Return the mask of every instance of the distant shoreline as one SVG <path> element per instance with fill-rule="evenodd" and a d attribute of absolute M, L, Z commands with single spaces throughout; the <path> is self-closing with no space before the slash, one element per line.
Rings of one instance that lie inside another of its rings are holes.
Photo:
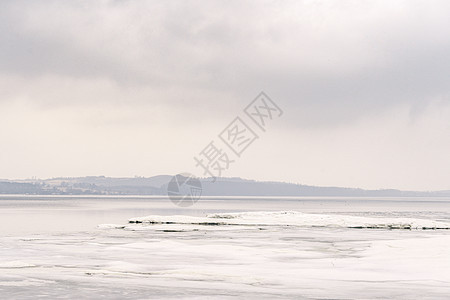
<path fill-rule="evenodd" d="M 159 175 L 151 177 L 117 178 L 98 176 L 81 177 L 71 178 L 36 179 L 24 180 L 0 180 L 0 195 L 11 195 L 72 196 L 131 196 L 156 197 L 167 196 L 167 187 L 172 175 Z M 200 179 L 202 187 L 202 195 L 210 197 L 324 197 L 440 197 L 450 197 L 450 190 L 440 191 L 403 191 L 395 189 L 368 190 L 356 188 L 332 187 L 323 187 L 280 182 L 271 182 L 257 181 L 239 178 L 219 178 L 214 183 L 209 178 Z"/>

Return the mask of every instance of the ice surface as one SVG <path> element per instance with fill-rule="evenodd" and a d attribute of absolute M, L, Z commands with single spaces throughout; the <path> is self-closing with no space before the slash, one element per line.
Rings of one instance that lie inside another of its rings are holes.
<path fill-rule="evenodd" d="M 414 204 L 402 202 L 393 208 L 382 203 L 383 210 L 359 210 L 354 216 L 352 211 L 335 211 L 327 201 L 330 214 L 300 213 L 289 209 L 302 210 L 301 202 L 283 204 L 278 201 L 254 201 L 251 206 L 263 210 L 277 209 L 285 211 L 269 212 L 217 213 L 199 217 L 185 216 L 207 212 L 247 210 L 249 206 L 230 209 L 223 209 L 228 200 L 210 202 L 210 209 L 182 209 L 178 210 L 138 209 L 121 211 L 120 218 L 98 212 L 97 206 L 84 219 L 78 216 L 75 225 L 89 220 L 93 228 L 67 231 L 51 231 L 0 235 L 0 299 L 65 299 L 69 298 L 90 299 L 330 299 L 447 299 L 450 292 L 450 230 L 389 230 L 393 228 L 445 228 L 448 224 L 441 220 L 450 220 L 449 210 L 442 210 L 443 204 L 430 203 L 405 211 Z M 127 223 L 128 218 L 142 213 L 156 215 L 130 220 L 143 223 Z M 61 218 L 51 219 L 53 226 L 58 227 Z M 326 212 L 319 202 L 317 212 Z M 127 198 L 122 204 L 127 208 L 130 204 Z M 33 222 L 40 220 L 33 214 Z M 48 213 L 41 216 L 47 221 Z M 55 215 L 63 214 L 58 210 Z"/>
<path fill-rule="evenodd" d="M 35 265 L 26 262 L 20 261 L 2 261 L 4 262 L 0 262 L 0 269 L 20 268 L 24 268 L 35 267 Z"/>
<path fill-rule="evenodd" d="M 129 220 L 129 223 L 168 224 L 212 225 L 271 226 L 288 226 L 311 227 L 350 228 L 400 229 L 450 229 L 450 223 L 436 221 L 423 219 L 405 218 L 368 217 L 330 214 L 312 214 L 293 211 L 280 211 L 276 212 L 254 212 L 232 213 L 220 213 L 207 215 L 206 217 L 196 217 L 180 215 L 171 216 L 149 215 L 151 216 L 133 218 Z"/>

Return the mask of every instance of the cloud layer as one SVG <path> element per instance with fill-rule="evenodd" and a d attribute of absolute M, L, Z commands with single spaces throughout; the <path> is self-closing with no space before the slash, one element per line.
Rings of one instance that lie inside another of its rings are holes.
<path fill-rule="evenodd" d="M 212 139 L 263 89 L 285 110 L 284 117 L 273 124 L 273 132 L 261 137 L 261 141 L 225 175 L 321 184 L 371 187 L 399 187 L 413 189 L 450 189 L 446 179 L 450 174 L 450 134 L 450 87 L 450 3 L 446 1 L 122 1 L 5 1 L 0 4 L 0 119 L 2 140 L 0 177 L 67 176 L 98 174 L 121 176 L 173 173 L 192 169 L 193 157 Z M 263 173 L 259 164 L 267 160 Z"/>

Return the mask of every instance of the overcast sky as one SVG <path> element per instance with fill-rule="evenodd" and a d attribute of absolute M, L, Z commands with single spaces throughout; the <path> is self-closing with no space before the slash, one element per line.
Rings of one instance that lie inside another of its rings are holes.
<path fill-rule="evenodd" d="M 0 178 L 16 178 L 99 175 L 112 176 L 148 176 L 186 172 L 203 175 L 192 159 L 229 124 L 261 91 L 265 91 L 285 113 L 270 123 L 269 128 L 222 175 L 263 180 L 275 180 L 307 184 L 373 188 L 394 188 L 418 190 L 450 189 L 450 1 L 137 1 L 16 1 L 0 1 Z"/>

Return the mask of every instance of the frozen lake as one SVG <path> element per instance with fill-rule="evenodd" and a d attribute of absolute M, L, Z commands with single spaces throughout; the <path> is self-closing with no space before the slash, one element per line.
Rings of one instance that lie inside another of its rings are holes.
<path fill-rule="evenodd" d="M 450 199 L 396 198 L 203 198 L 191 208 L 180 208 L 164 197 L 83 197 L 41 196 L 0 196 L 0 296 L 6 299 L 50 298 L 55 299 L 84 298 L 109 299 L 120 298 L 143 299 L 180 298 L 211 299 L 236 297 L 262 299 L 290 298 L 301 299 L 370 299 L 379 298 L 402 299 L 447 299 L 450 292 L 450 230 L 427 230 L 349 228 L 348 226 L 374 224 L 382 226 L 396 223 L 431 224 L 450 224 Z M 130 218 L 149 216 L 146 220 L 158 223 L 127 224 Z M 208 215 L 212 216 L 221 224 L 201 225 Z"/>

